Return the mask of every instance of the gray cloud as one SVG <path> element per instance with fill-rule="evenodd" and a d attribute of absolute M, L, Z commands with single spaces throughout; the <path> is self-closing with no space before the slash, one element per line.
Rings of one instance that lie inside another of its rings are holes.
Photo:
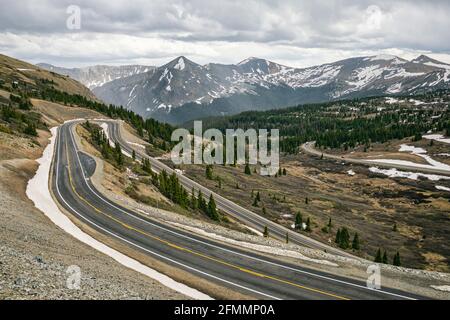
<path fill-rule="evenodd" d="M 98 0 L 45 0 L 41 1 L 25 0 L 12 2 L 0 0 L 3 4 L 0 14 L 0 51 L 29 59 L 65 60 L 69 63 L 136 61 L 157 61 L 180 54 L 197 57 L 200 61 L 216 60 L 225 62 L 237 62 L 242 51 L 255 56 L 266 54 L 272 58 L 300 65 L 309 61 L 308 55 L 315 54 L 318 63 L 330 58 L 374 52 L 379 50 L 410 54 L 417 52 L 450 53 L 450 1 L 444 0 L 427 1 L 349 0 L 281 1 L 268 0 L 228 1 L 194 0 L 190 1 Z M 67 8 L 71 4 L 79 5 L 82 13 L 82 29 L 75 32 L 66 28 Z M 122 48 L 109 47 L 113 44 L 108 39 L 114 39 Z M 75 46 L 83 46 L 91 51 L 84 53 Z M 231 61 L 233 49 L 237 56 Z"/>

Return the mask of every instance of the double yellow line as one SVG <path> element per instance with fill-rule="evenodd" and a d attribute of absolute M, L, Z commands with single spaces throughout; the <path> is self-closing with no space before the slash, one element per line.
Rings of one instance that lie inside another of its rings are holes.
<path fill-rule="evenodd" d="M 281 279 L 255 271 L 232 264 L 223 260 L 212 257 L 178 245 L 162 239 L 146 232 L 142 230 L 129 225 L 123 222 L 107 213 L 104 212 L 93 205 L 76 191 L 73 181 L 71 171 L 71 164 L 67 144 L 67 142 L 65 145 L 66 155 L 68 163 L 68 168 L 69 180 L 72 190 L 77 197 L 97 212 L 112 220 L 122 226 L 166 245 L 172 248 L 189 253 L 191 254 L 220 264 L 240 271 L 253 276 L 268 279 L 312 292 L 317 293 L 341 300 L 350 300 L 350 299 L 339 295 L 301 285 L 290 281 Z"/>

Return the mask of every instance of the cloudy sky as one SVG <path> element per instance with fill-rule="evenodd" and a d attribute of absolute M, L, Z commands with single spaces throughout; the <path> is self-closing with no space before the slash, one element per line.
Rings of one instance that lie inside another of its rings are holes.
<path fill-rule="evenodd" d="M 250 56 L 255 56 L 292 66 L 301 67 L 324 63 L 355 56 L 373 55 L 383 53 L 393 54 L 409 59 L 423 53 L 450 63 L 450 0 L 370 0 L 301 0 L 231 0 L 227 1 L 205 0 L 182 1 L 170 0 L 19 0 L 0 0 L 0 53 L 5 54 L 35 63 L 46 62 L 63 66 L 83 66 L 95 64 L 135 64 L 160 65 L 180 55 L 184 55 L 201 64 L 211 62 L 236 63 Z M 78 20 L 72 4 L 80 8 L 80 28 L 76 29 Z"/>

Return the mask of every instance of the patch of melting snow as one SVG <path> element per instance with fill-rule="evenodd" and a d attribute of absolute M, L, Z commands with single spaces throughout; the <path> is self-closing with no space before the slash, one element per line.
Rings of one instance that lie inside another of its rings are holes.
<path fill-rule="evenodd" d="M 402 144 L 400 147 L 399 151 L 402 152 L 410 152 L 414 154 L 424 154 L 428 152 L 424 149 L 419 147 L 410 146 L 405 144 Z"/>
<path fill-rule="evenodd" d="M 447 292 L 450 292 L 450 285 L 443 285 L 439 286 L 435 285 L 431 285 L 430 287 L 436 290 Z"/>
<path fill-rule="evenodd" d="M 110 138 L 109 133 L 109 129 L 107 123 L 102 123 L 100 126 L 102 129 L 105 135 L 108 140 L 111 147 L 115 147 L 115 145 L 111 139 Z"/>
<path fill-rule="evenodd" d="M 244 228 L 245 228 L 257 235 L 262 237 L 263 236 L 265 235 L 261 232 L 251 227 L 244 225 L 243 224 Z"/>
<path fill-rule="evenodd" d="M 402 152 L 410 152 L 415 155 L 421 157 L 426 160 L 430 164 L 419 164 L 411 161 L 392 159 L 384 159 L 369 160 L 367 161 L 374 162 L 384 163 L 388 164 L 401 165 L 419 168 L 426 169 L 437 169 L 446 171 L 450 171 L 450 166 L 444 163 L 437 161 L 430 157 L 431 156 L 426 155 L 427 151 L 422 148 L 401 144 L 399 151 Z"/>
<path fill-rule="evenodd" d="M 450 138 L 446 138 L 442 135 L 438 134 L 431 134 L 429 135 L 424 135 L 423 138 L 430 140 L 434 140 L 440 142 L 450 144 Z"/>
<path fill-rule="evenodd" d="M 174 222 L 169 222 L 173 225 L 178 227 L 195 233 L 210 238 L 223 242 L 232 244 L 246 248 L 255 250 L 260 252 L 272 254 L 294 258 L 315 263 L 332 266 L 338 267 L 338 265 L 332 262 L 327 260 L 317 259 L 310 258 L 298 252 L 290 250 L 252 243 L 248 242 L 240 241 L 222 236 L 215 233 L 208 232 L 202 229 L 181 224 Z"/>
<path fill-rule="evenodd" d="M 382 174 L 392 178 L 405 178 L 413 180 L 418 180 L 419 177 L 422 177 L 431 180 L 431 181 L 450 180 L 450 177 L 430 174 L 417 173 L 415 172 L 400 171 L 394 168 L 390 169 L 380 169 L 377 167 L 370 167 L 369 170 L 370 171 L 374 173 Z"/>
<path fill-rule="evenodd" d="M 138 272 L 159 282 L 163 285 L 180 293 L 195 299 L 212 299 L 211 297 L 195 289 L 178 282 L 159 272 L 146 266 L 135 260 L 107 246 L 85 233 L 74 224 L 67 216 L 62 213 L 50 194 L 49 187 L 49 182 L 50 170 L 54 152 L 57 130 L 56 126 L 50 130 L 52 134 L 49 145 L 45 149 L 41 158 L 37 160 L 39 166 L 35 175 L 28 183 L 26 191 L 28 198 L 34 202 L 35 207 L 41 211 L 57 226 L 78 240 L 107 255 L 126 267 Z"/>
<path fill-rule="evenodd" d="M 145 146 L 141 144 L 128 141 L 126 142 L 129 144 L 143 149 L 147 148 Z"/>
<path fill-rule="evenodd" d="M 443 191 L 449 191 L 450 193 L 450 188 L 443 186 L 436 186 L 435 185 L 436 189 Z"/>
<path fill-rule="evenodd" d="M 390 104 L 401 103 L 405 101 L 401 100 L 400 100 L 396 98 L 390 97 L 389 97 L 385 99 L 386 101 L 386 103 Z"/>
<path fill-rule="evenodd" d="M 356 174 L 353 170 L 348 170 L 347 173 L 348 175 L 353 176 Z"/>

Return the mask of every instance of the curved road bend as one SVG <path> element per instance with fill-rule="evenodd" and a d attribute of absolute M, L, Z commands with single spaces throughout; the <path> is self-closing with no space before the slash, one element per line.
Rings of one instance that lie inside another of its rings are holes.
<path fill-rule="evenodd" d="M 235 248 L 215 241 L 208 240 L 146 218 L 107 199 L 95 189 L 89 179 L 95 169 L 95 160 L 78 150 L 73 135 L 73 127 L 76 121 L 62 125 L 59 129 L 57 137 L 52 178 L 52 186 L 57 201 L 68 211 L 84 223 L 101 233 L 124 243 L 130 247 L 168 264 L 215 283 L 260 299 L 412 299 L 421 297 L 390 289 L 372 290 L 365 287 L 365 283 L 297 266 Z"/>
<path fill-rule="evenodd" d="M 446 170 L 437 169 L 431 168 L 421 168 L 413 166 L 397 164 L 390 164 L 383 162 L 374 161 L 370 161 L 362 159 L 358 159 L 345 156 L 340 156 L 324 153 L 314 148 L 315 144 L 314 142 L 307 142 L 301 146 L 301 149 L 307 153 L 313 155 L 320 157 L 323 155 L 324 158 L 348 163 L 359 164 L 369 166 L 376 166 L 389 169 L 393 168 L 401 170 L 405 170 L 415 172 L 434 174 L 448 176 L 450 176 L 450 171 Z"/>
<path fill-rule="evenodd" d="M 295 232 L 285 227 L 240 206 L 190 179 L 183 175 L 178 174 L 179 181 L 190 194 L 193 188 L 197 193 L 200 189 L 207 198 L 212 193 L 216 202 L 217 207 L 224 212 L 237 219 L 246 225 L 257 230 L 264 230 L 264 226 L 268 226 L 271 237 L 284 241 L 288 232 L 290 242 L 296 244 L 338 255 L 356 258 L 353 255 Z M 130 154 L 134 150 L 138 159 L 146 158 L 150 160 L 153 169 L 157 172 L 164 170 L 170 174 L 175 171 L 163 163 L 149 156 L 140 148 L 135 148 L 123 139 L 120 131 L 122 126 L 119 121 L 95 121 L 98 122 L 104 122 L 108 124 L 109 133 L 110 139 L 120 144 L 123 150 Z"/>

